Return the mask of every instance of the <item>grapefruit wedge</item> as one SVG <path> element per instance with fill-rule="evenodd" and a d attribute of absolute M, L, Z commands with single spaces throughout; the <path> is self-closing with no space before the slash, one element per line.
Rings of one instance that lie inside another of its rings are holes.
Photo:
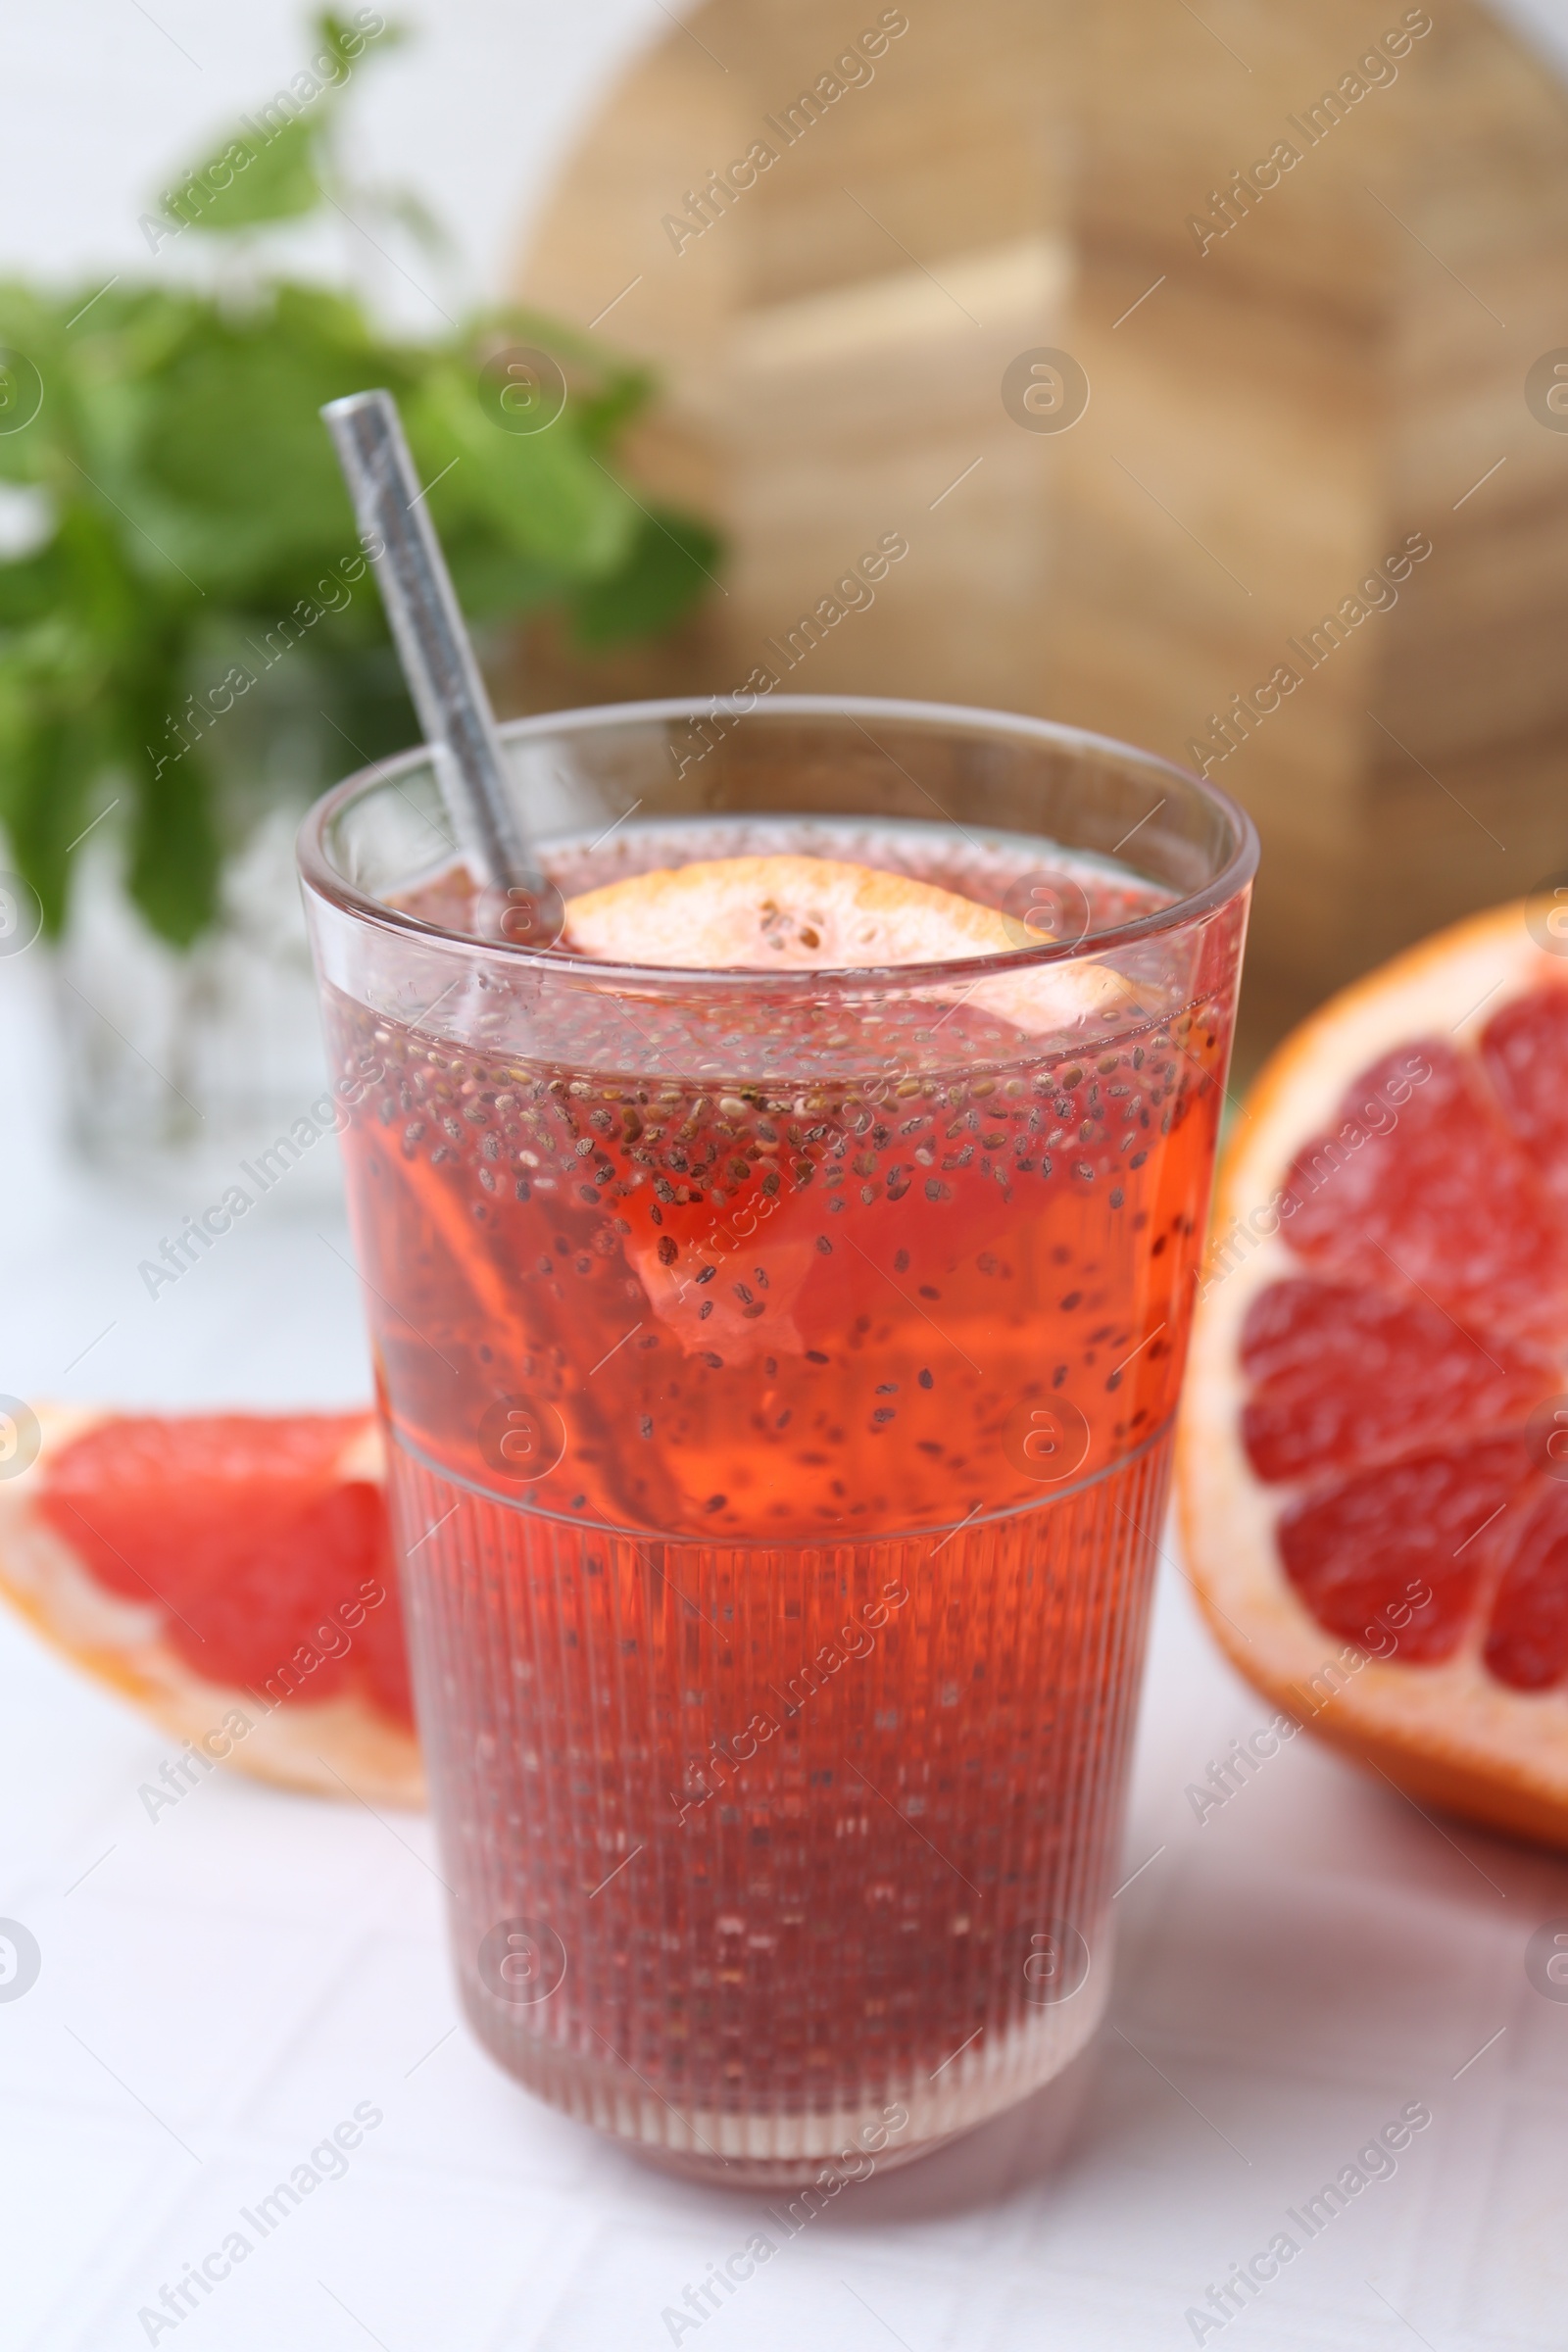
<path fill-rule="evenodd" d="M 1549 908 L 1527 901 L 1470 919 L 1405 954 L 1333 1001 L 1286 1042 L 1258 1080 L 1221 1172 L 1214 1236 L 1196 1319 L 1179 1454 L 1180 1500 L 1192 1574 L 1216 1635 L 1241 1672 L 1294 1718 L 1412 1795 L 1510 1833 L 1568 1847 L 1568 962 L 1550 950 Z"/>
<path fill-rule="evenodd" d="M 174 1801 L 220 1761 L 281 1786 L 341 1797 L 351 1792 L 372 1803 L 420 1804 L 424 1782 L 411 1715 L 404 1639 L 384 1506 L 381 1439 L 372 1414 L 130 1416 L 78 1407 L 41 1407 L 37 1455 L 21 1474 L 0 1481 L 0 1589 L 54 1646 L 142 1708 L 181 1743 L 180 1753 L 144 1802 Z"/>

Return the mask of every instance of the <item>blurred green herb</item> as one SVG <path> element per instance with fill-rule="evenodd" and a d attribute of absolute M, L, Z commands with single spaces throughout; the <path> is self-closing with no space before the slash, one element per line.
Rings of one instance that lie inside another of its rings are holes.
<path fill-rule="evenodd" d="M 142 220 L 150 248 L 188 234 L 213 240 L 231 267 L 214 293 L 117 280 L 67 298 L 0 282 L 0 483 L 11 484 L 11 552 L 0 560 L 0 823 L 55 935 L 65 918 L 72 853 L 112 794 L 123 804 L 129 891 L 156 933 L 182 947 L 213 920 L 223 842 L 224 738 L 247 739 L 227 715 L 287 653 L 291 703 L 319 705 L 343 769 L 416 738 L 373 581 L 318 411 L 326 400 L 375 384 L 395 392 L 465 610 L 481 628 L 552 606 L 589 648 L 667 630 L 709 588 L 720 548 L 702 521 L 633 497 L 612 470 L 618 437 L 652 396 L 653 380 L 560 324 L 523 312 L 493 310 L 430 344 L 387 336 L 353 296 L 284 279 L 265 268 L 266 231 L 332 207 L 431 232 L 409 200 L 348 187 L 338 163 L 336 129 L 345 86 L 364 53 L 398 37 L 373 9 L 317 18 L 314 66 L 253 114 Z M 547 426 L 515 396 L 505 399 L 507 358 L 518 348 L 548 351 L 564 379 L 564 408 Z M 253 746 L 268 689 L 246 710 Z"/>

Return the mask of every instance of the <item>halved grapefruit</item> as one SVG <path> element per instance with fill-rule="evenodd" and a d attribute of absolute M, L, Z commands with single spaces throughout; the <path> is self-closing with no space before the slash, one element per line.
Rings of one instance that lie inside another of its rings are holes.
<path fill-rule="evenodd" d="M 212 1415 L 158 1418 L 65 1406 L 39 1408 L 40 1446 L 28 1468 L 0 1482 L 0 1588 L 56 1647 L 137 1704 L 184 1744 L 161 1786 L 172 1802 L 219 1761 L 289 1788 L 408 1805 L 423 1802 L 423 1775 L 412 1720 L 403 1630 L 385 1514 L 381 1438 L 372 1414 Z"/>
<path fill-rule="evenodd" d="M 1466 921 L 1405 954 L 1335 999 L 1289 1039 L 1259 1078 L 1221 1172 L 1213 1244 L 1198 1307 L 1179 1452 L 1181 1508 L 1192 1574 L 1216 1634 L 1241 1672 L 1294 1718 L 1415 1796 L 1527 1838 L 1568 1846 L 1568 976 L 1543 904 L 1523 901 Z"/>

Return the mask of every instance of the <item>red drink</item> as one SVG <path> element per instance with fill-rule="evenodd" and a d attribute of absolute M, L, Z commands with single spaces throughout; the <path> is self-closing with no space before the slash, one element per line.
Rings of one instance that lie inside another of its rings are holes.
<path fill-rule="evenodd" d="M 1091 2031 L 1106 1986 L 1106 1912 L 1166 1460 L 1222 1092 L 1242 922 L 1233 897 L 1176 957 L 1160 933 L 1122 956 L 1131 991 L 1073 1036 L 1021 1034 L 976 988 L 824 987 L 822 974 L 685 976 L 552 987 L 546 957 L 454 983 L 447 1017 L 388 1018 L 383 991 L 327 989 L 332 1048 L 345 1072 L 374 1073 L 343 1141 L 391 1450 L 415 1671 L 466 2004 L 479 2034 L 520 2079 L 579 2116 L 682 2156 L 786 2177 L 855 2147 L 868 2125 L 903 2154 L 974 2121 L 1054 2073 Z M 981 857 L 929 826 L 865 834 L 836 852 L 1000 902 L 1041 859 L 1028 841 L 991 841 Z M 610 857 L 553 856 L 562 888 L 713 849 L 711 825 L 700 845 L 623 828 Z M 1071 865 L 1096 932 L 1168 906 L 1171 893 L 1086 861 Z M 451 883 L 403 903 L 462 928 Z"/>

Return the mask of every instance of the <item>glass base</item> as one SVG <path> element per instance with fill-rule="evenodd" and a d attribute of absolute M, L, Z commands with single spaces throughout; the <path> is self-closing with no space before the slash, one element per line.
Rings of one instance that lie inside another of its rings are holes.
<path fill-rule="evenodd" d="M 922 2080 L 890 2081 L 875 2105 L 810 2112 L 681 2111 L 622 2063 L 573 2055 L 543 2043 L 483 1993 L 465 1989 L 465 2007 L 480 2042 L 503 2069 L 551 2106 L 621 2142 L 660 2168 L 705 2183 L 746 2191 L 812 2185 L 826 2203 L 851 2184 L 929 2156 L 1022 2102 L 1061 2076 L 1090 2042 L 1104 2013 L 1110 1981 L 1107 1949 L 1102 1945 L 1092 1977 L 1072 1998 L 1054 2004 Z"/>

